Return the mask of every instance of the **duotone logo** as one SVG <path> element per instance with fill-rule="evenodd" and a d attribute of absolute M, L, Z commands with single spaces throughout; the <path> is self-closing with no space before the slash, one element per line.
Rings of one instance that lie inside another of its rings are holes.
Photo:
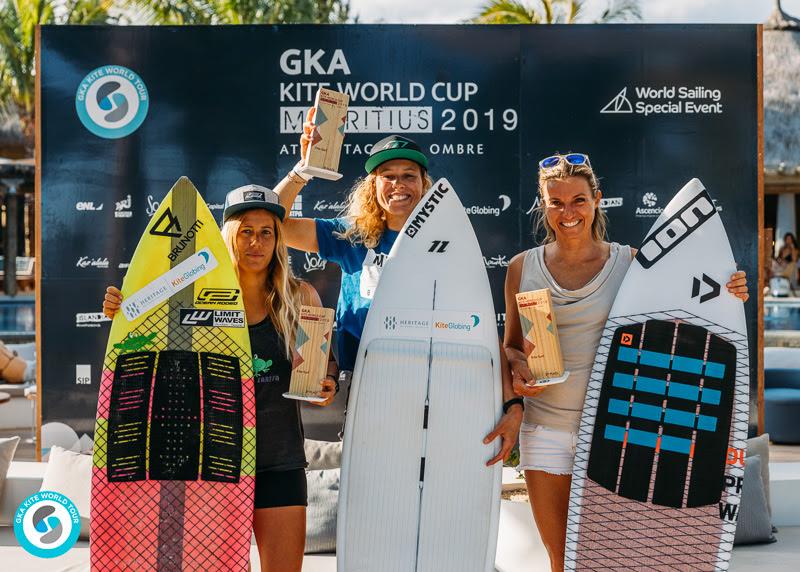
<path fill-rule="evenodd" d="M 14 533 L 20 545 L 31 554 L 43 558 L 52 558 L 62 555 L 72 548 L 77 541 L 80 530 L 80 514 L 76 507 L 68 497 L 53 491 L 40 491 L 26 498 L 17 509 L 14 515 Z"/>
<path fill-rule="evenodd" d="M 126 67 L 115 65 L 106 65 L 97 68 L 89 73 L 81 82 L 76 93 L 76 108 L 79 119 L 88 130 L 99 137 L 110 139 L 122 138 L 134 132 L 143 122 L 147 114 L 149 106 L 149 96 L 147 88 L 142 79 L 134 72 Z"/>

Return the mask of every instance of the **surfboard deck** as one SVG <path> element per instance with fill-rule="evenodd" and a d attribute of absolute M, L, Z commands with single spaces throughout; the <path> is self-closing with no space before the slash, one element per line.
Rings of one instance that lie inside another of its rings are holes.
<path fill-rule="evenodd" d="M 499 451 L 499 444 L 483 445 L 483 440 L 501 416 L 501 391 L 499 349 L 492 295 L 478 242 L 459 198 L 444 178 L 433 186 L 412 214 L 387 257 L 364 328 L 354 372 L 344 438 L 337 534 L 337 563 L 339 571 L 485 571 L 494 569 L 501 480 L 501 464 L 488 468 L 484 464 Z"/>
<path fill-rule="evenodd" d="M 252 526 L 255 461 L 255 407 L 250 343 L 237 277 L 214 218 L 190 181 L 181 177 L 151 219 L 135 251 L 122 287 L 124 303 L 112 322 L 100 386 L 94 444 L 91 507 L 91 567 L 98 570 L 247 570 Z"/>
<path fill-rule="evenodd" d="M 748 422 L 749 362 L 745 316 L 742 302 L 724 289 L 736 266 L 724 227 L 712 199 L 698 179 L 693 179 L 678 192 L 651 228 L 624 279 L 607 320 L 590 378 L 578 439 L 569 505 L 565 570 L 727 570 L 733 543 L 743 472 L 743 461 Z"/>

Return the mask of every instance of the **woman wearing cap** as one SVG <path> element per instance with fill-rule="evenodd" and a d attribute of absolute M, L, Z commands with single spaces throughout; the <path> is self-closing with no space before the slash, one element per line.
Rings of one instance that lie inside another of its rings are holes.
<path fill-rule="evenodd" d="M 263 570 L 301 571 L 304 550 L 307 497 L 303 430 L 297 401 L 283 398 L 282 394 L 288 390 L 292 367 L 291 360 L 294 333 L 297 327 L 300 305 L 321 306 L 316 289 L 308 283 L 299 281 L 292 275 L 281 221 L 286 214 L 276 194 L 265 187 L 246 185 L 228 193 L 223 214 L 222 234 L 238 274 L 255 362 L 262 365 L 255 367 L 256 419 L 256 467 L 254 529 Z M 326 379 L 321 381 L 322 406 L 329 405 L 335 394 L 336 362 L 330 361 Z M 112 318 L 122 302 L 120 290 L 110 286 L 106 292 L 103 308 L 105 314 Z"/>
<path fill-rule="evenodd" d="M 554 571 L 563 569 L 568 503 L 576 438 L 589 377 L 604 326 L 615 297 L 636 250 L 631 247 L 605 241 L 607 218 L 600 208 L 601 192 L 587 155 L 571 153 L 548 157 L 539 163 L 539 199 L 537 227 L 543 227 L 546 233 L 543 245 L 518 254 L 510 262 L 505 283 L 506 321 L 504 348 L 512 369 L 514 392 L 525 398 L 524 419 L 520 433 L 520 470 L 524 470 L 532 511 Z M 565 367 L 571 373 L 565 383 L 543 387 L 530 387 L 527 383 L 536 381 L 527 365 L 515 296 L 517 292 L 550 288 Z M 745 301 L 748 297 L 745 272 L 735 272 L 727 285 L 728 291 Z"/>
<path fill-rule="evenodd" d="M 366 176 L 357 180 L 346 201 L 346 211 L 343 217 L 331 219 L 287 218 L 284 225 L 287 246 L 305 251 L 319 253 L 320 257 L 339 264 L 342 274 L 336 315 L 338 362 L 343 374 L 341 378 L 347 385 L 355 363 L 360 338 L 384 261 L 407 219 L 433 182 L 428 173 L 428 160 L 417 142 L 399 135 L 391 135 L 375 143 L 365 164 Z M 521 408 L 505 403 L 503 417 L 486 439 L 487 443 L 501 436 L 502 445 L 498 454 L 486 464 L 493 464 L 507 457 L 515 443 L 522 416 Z M 298 173 L 296 167 L 275 187 L 282 205 L 290 212 L 294 200 L 310 178 Z M 309 112 L 301 140 L 301 157 L 307 155 L 314 111 L 313 107 Z M 504 375 L 503 391 L 505 400 L 514 398 L 509 377 Z"/>

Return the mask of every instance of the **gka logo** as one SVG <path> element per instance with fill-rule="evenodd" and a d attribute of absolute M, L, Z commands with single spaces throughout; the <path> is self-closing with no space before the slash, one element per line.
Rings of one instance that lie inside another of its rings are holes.
<path fill-rule="evenodd" d="M 76 210 L 81 211 L 99 211 L 103 210 L 104 203 L 95 206 L 93 202 L 89 201 L 81 201 L 76 203 Z"/>
<path fill-rule="evenodd" d="M 327 261 L 321 258 L 319 254 L 315 253 L 305 252 L 305 262 L 303 267 L 306 272 L 310 272 L 314 271 L 323 270 L 326 268 Z"/>
<path fill-rule="evenodd" d="M 26 498 L 17 509 L 14 515 L 14 533 L 20 545 L 29 553 L 40 558 L 53 558 L 64 554 L 76 544 L 80 530 L 80 514 L 73 502 L 67 497 L 59 493 L 51 491 L 40 491 Z"/>
<path fill-rule="evenodd" d="M 77 89 L 75 103 L 78 116 L 83 125 L 92 133 L 105 139 L 116 139 L 124 137 L 136 131 L 143 122 L 147 114 L 149 106 L 149 96 L 147 88 L 141 78 L 134 72 L 126 67 L 115 65 L 107 65 L 96 68 L 84 77 Z"/>

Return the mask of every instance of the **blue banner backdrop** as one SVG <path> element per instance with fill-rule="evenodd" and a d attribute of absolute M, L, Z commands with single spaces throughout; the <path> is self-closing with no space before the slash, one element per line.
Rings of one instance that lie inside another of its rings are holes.
<path fill-rule="evenodd" d="M 43 424 L 64 423 L 87 443 L 93 431 L 97 394 L 109 325 L 99 313 L 105 285 L 120 284 L 141 232 L 161 199 L 181 175 L 189 176 L 219 218 L 226 191 L 248 182 L 272 186 L 298 161 L 298 130 L 319 85 L 349 92 L 352 98 L 339 182 L 314 180 L 295 201 L 294 216 L 334 217 L 362 168 L 371 144 L 389 133 L 403 133 L 418 141 L 429 156 L 432 178 L 448 177 L 462 198 L 480 240 L 493 289 L 499 327 L 504 325 L 503 280 L 511 256 L 536 244 L 532 229 L 538 159 L 558 151 L 587 152 L 601 180 L 611 240 L 636 246 L 674 193 L 692 177 L 700 177 L 716 201 L 740 267 L 748 272 L 751 294 L 757 289 L 758 112 L 757 35 L 756 26 L 444 26 L 345 25 L 334 26 L 136 27 L 42 27 L 40 48 L 41 186 L 38 196 L 41 213 L 40 351 Z M 317 287 L 326 306 L 335 306 L 340 271 L 312 254 L 292 252 L 294 270 Z M 752 427 L 756 424 L 757 314 L 755 295 L 747 305 L 751 345 Z M 115 110 L 126 113 L 124 128 L 116 129 L 96 94 L 114 91 Z"/>

